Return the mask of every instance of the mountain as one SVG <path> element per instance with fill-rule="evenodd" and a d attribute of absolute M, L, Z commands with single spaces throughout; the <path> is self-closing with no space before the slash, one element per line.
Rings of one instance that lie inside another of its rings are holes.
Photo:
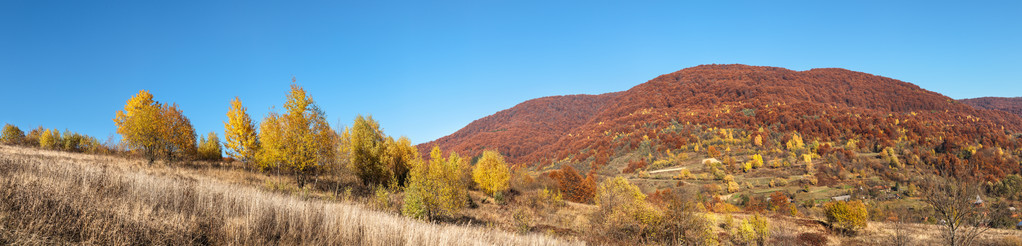
<path fill-rule="evenodd" d="M 1005 97 L 980 97 L 982 98 L 963 99 L 959 101 L 979 109 L 986 109 L 1003 111 L 1017 115 L 1022 116 L 1022 97 L 1007 98 Z"/>
<path fill-rule="evenodd" d="M 508 155 L 511 162 L 543 166 L 555 163 L 586 163 L 596 168 L 605 165 L 614 158 L 639 148 L 646 142 L 655 143 L 657 150 L 682 149 L 695 144 L 705 146 L 714 136 L 706 135 L 707 131 L 726 129 L 727 138 L 749 138 L 754 134 L 767 139 L 767 146 L 780 149 L 795 133 L 805 139 L 835 145 L 852 140 L 865 151 L 877 152 L 900 143 L 931 150 L 943 146 L 953 151 L 970 146 L 1003 146 L 1010 149 L 1018 148 L 1019 138 L 1011 133 L 1022 132 L 1022 118 L 1005 112 L 974 108 L 942 95 L 903 81 L 844 69 L 830 68 L 795 71 L 783 68 L 741 65 L 701 65 L 662 75 L 625 91 L 598 95 L 576 95 L 534 99 L 478 120 L 451 135 L 419 145 L 420 149 L 438 146 L 445 151 L 454 151 L 467 156 L 475 156 L 485 149 L 496 149 Z M 932 157 L 932 161 L 950 166 L 953 161 Z M 916 150 L 919 155 L 928 156 L 923 150 Z M 732 137 L 734 130 L 742 135 Z"/>

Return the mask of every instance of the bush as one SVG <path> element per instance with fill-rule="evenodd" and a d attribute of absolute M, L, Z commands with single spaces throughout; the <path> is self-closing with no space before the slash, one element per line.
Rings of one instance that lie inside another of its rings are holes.
<path fill-rule="evenodd" d="M 2 133 L 0 133 L 0 143 L 14 145 L 22 143 L 25 137 L 24 132 L 17 127 L 13 125 L 9 124 L 5 124 L 3 128 Z"/>
<path fill-rule="evenodd" d="M 859 230 L 866 228 L 868 215 L 866 205 L 860 201 L 853 201 L 849 202 L 842 201 L 838 201 L 824 204 L 824 210 L 827 220 L 831 227 L 845 234 L 853 235 Z"/>
<path fill-rule="evenodd" d="M 759 214 L 757 213 L 751 217 L 741 222 L 736 231 L 737 236 L 736 239 L 740 239 L 739 241 L 746 243 L 750 243 L 754 242 L 758 245 L 765 245 L 770 233 L 769 230 L 769 223 L 767 219 Z"/>
<path fill-rule="evenodd" d="M 828 241 L 827 237 L 820 233 L 800 233 L 797 238 L 801 242 L 805 245 L 812 246 L 822 246 L 827 245 Z"/>
<path fill-rule="evenodd" d="M 636 236 L 651 236 L 649 235 L 638 235 L 646 231 L 641 228 L 647 228 L 658 223 L 663 216 L 649 204 L 645 201 L 646 195 L 636 186 L 631 184 L 624 177 L 618 176 L 600 183 L 595 200 L 599 208 L 593 215 L 593 220 L 605 235 L 620 238 L 626 238 Z"/>

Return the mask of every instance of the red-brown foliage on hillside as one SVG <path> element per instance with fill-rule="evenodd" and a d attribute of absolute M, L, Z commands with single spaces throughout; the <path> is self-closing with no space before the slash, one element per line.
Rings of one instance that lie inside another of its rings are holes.
<path fill-rule="evenodd" d="M 1022 117 L 1022 97 L 1007 98 L 1003 97 L 980 97 L 982 98 L 963 99 L 959 101 L 979 109 L 985 109 L 1005 111 Z"/>
<path fill-rule="evenodd" d="M 424 145 L 437 144 L 446 151 L 456 151 L 470 155 L 484 148 L 496 148 L 509 155 L 513 162 L 544 166 L 559 160 L 587 162 L 594 166 L 604 165 L 618 151 L 635 149 L 647 137 L 662 147 L 675 148 L 699 140 L 690 133 L 699 127 L 712 127 L 742 129 L 753 131 L 762 128 L 774 133 L 798 132 L 807 141 L 844 141 L 855 138 L 866 150 L 877 152 L 899 141 L 908 141 L 923 149 L 933 149 L 946 142 L 953 148 L 935 155 L 920 151 L 920 158 L 927 163 L 957 173 L 969 173 L 998 176 L 1020 170 L 1018 165 L 992 166 L 1001 162 L 969 162 L 969 156 L 958 155 L 963 147 L 972 145 L 997 146 L 1012 150 L 1020 148 L 1018 135 L 1011 135 L 1022 131 L 1022 118 L 1005 112 L 973 108 L 943 95 L 922 89 L 912 84 L 884 77 L 841 69 L 814 69 L 806 71 L 795 71 L 781 68 L 738 65 L 702 65 L 663 75 L 623 92 L 593 96 L 550 97 L 528 101 L 513 108 L 479 120 L 454 134 Z"/>
<path fill-rule="evenodd" d="M 576 95 L 543 97 L 524 102 L 514 107 L 477 120 L 454 133 L 436 140 L 418 145 L 420 151 L 426 156 L 433 145 L 438 145 L 443 151 L 453 151 L 468 157 L 480 155 L 484 149 L 494 149 L 507 156 L 512 161 L 518 164 L 522 157 L 535 151 L 539 148 L 552 144 L 570 130 L 589 121 L 603 105 L 620 93 L 609 93 L 600 95 Z"/>
<path fill-rule="evenodd" d="M 596 185 L 595 176 L 591 173 L 583 177 L 570 165 L 564 165 L 561 169 L 550 172 L 549 175 L 552 179 L 558 182 L 559 188 L 567 199 L 574 202 L 587 203 L 591 202 L 596 192 Z"/>

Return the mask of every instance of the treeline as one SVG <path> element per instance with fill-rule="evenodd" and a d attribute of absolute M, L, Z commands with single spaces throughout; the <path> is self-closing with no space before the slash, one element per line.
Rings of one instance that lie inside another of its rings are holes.
<path fill-rule="evenodd" d="M 45 149 L 94 154 L 110 154 L 116 152 L 116 149 L 102 143 L 97 139 L 93 137 L 68 130 L 61 131 L 57 129 L 48 129 L 40 126 L 26 133 L 18 127 L 8 123 L 9 124 L 5 124 L 0 135 L 0 143 L 10 145 L 34 147 Z"/>
<path fill-rule="evenodd" d="M 453 152 L 445 154 L 435 147 L 425 159 L 406 137 L 395 138 L 385 134 L 377 121 L 370 116 L 357 115 L 350 127 L 335 129 L 327 122 L 325 113 L 301 86 L 293 82 L 280 110 L 268 113 L 260 122 L 253 121 L 240 99 L 236 97 L 231 101 L 224 126 L 225 138 L 223 145 L 228 161 L 237 161 L 250 170 L 293 177 L 299 190 L 322 177 L 338 179 L 350 175 L 357 176 L 363 187 L 376 190 L 384 195 L 392 191 L 404 191 L 402 213 L 411 217 L 429 219 L 454 217 L 460 209 L 469 206 L 471 199 L 468 195 L 468 189 L 477 188 L 492 196 L 503 197 L 510 187 L 511 169 L 499 152 L 486 151 L 472 161 L 478 163 L 473 166 L 469 160 Z M 161 159 L 170 162 L 184 158 L 211 159 L 221 159 L 219 138 L 213 133 L 195 143 L 195 134 L 189 121 L 175 105 L 155 101 L 148 91 L 143 90 L 128 100 L 123 111 L 119 111 L 114 121 L 128 151 L 146 159 L 151 163 Z"/>

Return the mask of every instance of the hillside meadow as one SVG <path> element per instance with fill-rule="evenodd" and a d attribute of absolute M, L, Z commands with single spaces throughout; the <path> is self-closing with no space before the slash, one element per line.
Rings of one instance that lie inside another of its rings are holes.
<path fill-rule="evenodd" d="M 299 245 L 593 245 L 618 244 L 613 241 L 596 241 L 584 242 L 572 237 L 554 237 L 533 233 L 517 233 L 477 224 L 429 223 L 404 217 L 372 205 L 371 201 L 355 197 L 341 198 L 299 190 L 276 190 L 270 183 L 277 181 L 288 183 L 289 179 L 247 171 L 239 167 L 204 163 L 182 166 L 150 165 L 141 160 L 113 156 L 72 153 L 0 145 L 0 243 L 18 245 L 65 244 L 136 245 L 259 245 L 276 244 Z M 825 245 L 889 245 L 900 238 L 914 245 L 939 245 L 938 226 L 922 224 L 870 222 L 868 228 L 855 236 L 835 236 L 822 221 L 806 217 L 770 216 L 770 245 L 811 245 L 814 240 Z M 979 241 L 983 245 L 1018 245 L 1021 231 L 993 229 L 982 235 Z M 723 226 L 749 218 L 749 214 L 705 213 L 704 217 L 714 224 L 714 234 L 728 235 Z M 500 213 L 500 207 L 490 205 L 468 210 L 464 213 L 481 217 Z M 589 213 L 593 208 L 569 202 L 561 213 Z M 503 223 L 497 219 L 489 223 Z"/>
<path fill-rule="evenodd" d="M 8 146 L 0 146 L 0 244 L 28 245 L 47 244 L 148 245 L 447 245 L 578 245 L 582 243 L 533 234 L 518 234 L 491 229 L 478 225 L 460 225 L 428 223 L 389 213 L 372 210 L 361 204 L 269 191 L 260 186 L 243 184 L 249 172 L 219 167 L 180 167 L 150 166 L 141 161 L 108 156 L 69 153 Z"/>

